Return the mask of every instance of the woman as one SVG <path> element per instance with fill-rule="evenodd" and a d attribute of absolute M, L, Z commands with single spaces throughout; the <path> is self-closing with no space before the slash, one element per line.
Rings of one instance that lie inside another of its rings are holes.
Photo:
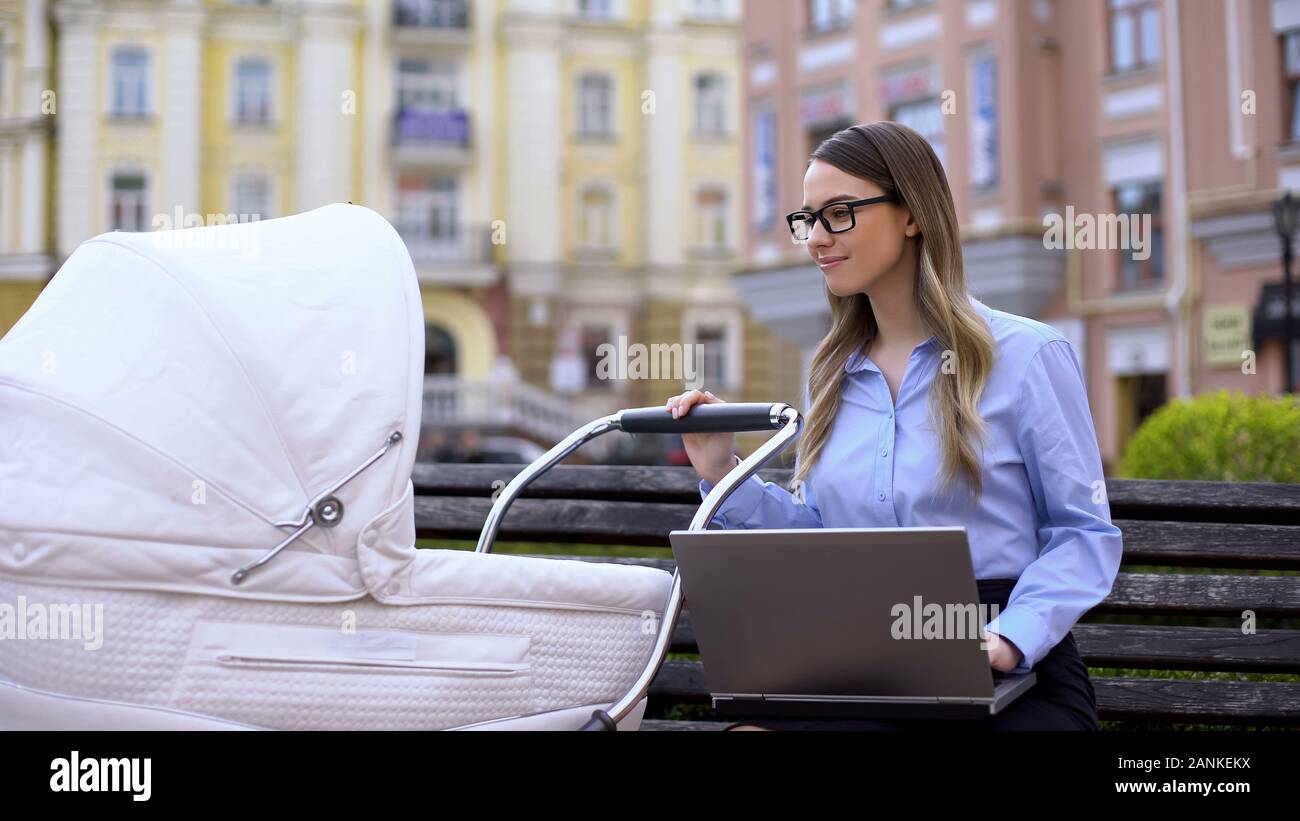
<path fill-rule="evenodd" d="M 1098 729 L 1094 690 L 1070 632 L 1077 619 L 1109 594 L 1121 559 L 1122 535 L 1112 523 L 1081 366 L 1069 341 L 1047 324 L 989 308 L 966 293 L 955 211 L 944 170 L 929 144 L 913 130 L 889 121 L 852 126 L 829 137 L 812 155 L 803 183 L 805 205 L 786 220 L 823 273 L 831 309 L 831 328 L 813 354 L 804 407 L 808 409 L 790 490 L 752 476 L 730 495 L 713 520 L 725 528 L 965 526 L 982 603 L 1000 606 L 987 628 L 990 666 L 998 671 L 1037 672 L 1037 685 L 996 716 L 976 722 L 759 720 L 730 725 L 727 729 L 868 729 L 936 727 L 947 729 Z M 732 433 L 685 434 L 683 439 L 704 496 L 736 463 Z M 666 410 L 678 418 L 695 404 L 723 402 L 709 391 L 692 390 L 668 399 Z"/>

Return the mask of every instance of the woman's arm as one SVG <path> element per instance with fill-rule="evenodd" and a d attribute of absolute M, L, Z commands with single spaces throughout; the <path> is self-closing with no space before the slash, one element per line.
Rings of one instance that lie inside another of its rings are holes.
<path fill-rule="evenodd" d="M 1020 394 L 1017 422 L 1017 436 L 1035 505 L 1038 524 L 1039 556 L 1025 568 L 1009 597 L 1008 605 L 985 629 L 1011 641 L 1024 656 L 1012 672 L 1027 672 L 1064 638 L 1081 616 L 1108 596 L 1118 571 L 1122 552 L 1122 533 L 1111 521 L 1097 441 L 1080 364 L 1068 340 L 1061 338 L 1046 342 L 1029 362 Z"/>
<path fill-rule="evenodd" d="M 729 495 L 712 520 L 726 529 L 796 529 L 819 528 L 823 526 L 810 481 L 806 476 L 802 486 L 803 501 L 777 483 L 765 482 L 753 474 Z M 702 479 L 699 486 L 702 500 L 713 488 L 715 483 Z M 811 406 L 808 388 L 805 384 L 804 395 L 804 409 Z M 796 473 L 801 459 L 796 455 L 795 468 Z M 738 465 L 740 457 L 732 455 Z"/>
<path fill-rule="evenodd" d="M 822 522 L 809 482 L 805 479 L 803 486 L 805 502 L 801 502 L 788 490 L 776 483 L 763 481 L 756 475 L 752 475 L 729 495 L 712 520 L 726 529 L 768 529 L 821 528 Z M 713 489 L 714 484 L 702 478 L 699 486 L 702 500 Z"/>

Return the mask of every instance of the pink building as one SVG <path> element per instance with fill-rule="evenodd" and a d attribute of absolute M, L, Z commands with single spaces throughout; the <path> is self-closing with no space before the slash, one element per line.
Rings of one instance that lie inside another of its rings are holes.
<path fill-rule="evenodd" d="M 902 121 L 928 137 L 945 164 L 961 223 L 968 288 L 989 305 L 1051 323 L 1072 340 L 1083 362 L 1103 459 L 1110 472 L 1141 419 L 1169 399 L 1225 388 L 1274 393 L 1283 391 L 1281 244 L 1271 208 L 1283 190 L 1300 188 L 1300 0 L 746 0 L 744 20 L 747 123 L 746 190 L 749 267 L 736 281 L 755 317 L 810 353 L 829 319 L 819 271 L 790 237 L 783 216 L 800 204 L 807 157 L 822 139 L 848 124 L 883 119 Z M 1300 297 L 1291 305 L 1300 334 Z"/>

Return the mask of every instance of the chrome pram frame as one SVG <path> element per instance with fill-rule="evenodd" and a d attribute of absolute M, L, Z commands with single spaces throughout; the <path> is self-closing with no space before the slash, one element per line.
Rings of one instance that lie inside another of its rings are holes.
<path fill-rule="evenodd" d="M 504 517 L 514 499 L 536 479 L 587 442 L 608 432 L 672 434 L 774 430 L 778 431 L 722 478 L 701 503 L 687 530 L 704 531 L 727 497 L 798 436 L 802 423 L 800 411 L 784 403 L 731 403 L 697 404 L 684 416 L 674 419 L 664 406 L 621 410 L 590 422 L 576 430 L 522 470 L 504 487 L 487 515 L 475 552 L 490 552 Z M 606 710 L 596 710 L 581 730 L 616 731 L 619 723 L 644 698 L 667 653 L 683 601 L 682 588 L 678 570 L 674 568 L 671 586 L 656 639 L 644 669 L 630 689 Z"/>

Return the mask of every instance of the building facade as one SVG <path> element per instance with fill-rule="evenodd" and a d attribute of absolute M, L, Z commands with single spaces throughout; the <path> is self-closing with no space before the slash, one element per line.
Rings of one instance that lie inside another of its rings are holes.
<path fill-rule="evenodd" d="M 781 379 L 797 369 L 798 352 L 750 317 L 729 281 L 742 257 L 742 90 L 739 0 L 4 0 L 0 140 L 0 278 L 16 283 L 0 293 L 0 319 L 7 329 L 77 244 L 105 230 L 135 231 L 276 217 L 344 200 L 368 205 L 388 217 L 408 244 L 419 278 L 426 320 L 426 369 L 433 392 L 464 393 L 470 380 L 512 384 L 508 395 L 484 394 L 485 404 L 523 405 L 523 418 L 553 418 L 551 433 L 614 408 L 660 403 L 692 375 L 667 365 L 693 365 L 696 377 L 728 399 L 786 398 Z M 685 348 L 700 356 L 653 361 L 665 369 L 630 374 L 628 360 L 637 345 Z M 41 89 L 50 91 L 58 107 L 40 115 Z"/>
<path fill-rule="evenodd" d="M 52 113 L 57 102 L 49 95 L 51 40 L 46 20 L 45 0 L 0 0 L 0 335 L 26 311 L 54 270 L 50 225 L 50 197 Z"/>
<path fill-rule="evenodd" d="M 930 139 L 945 166 L 961 225 L 967 289 L 991 306 L 1051 323 L 1073 342 L 1083 362 L 1103 460 L 1110 470 L 1142 418 L 1168 399 L 1224 388 L 1278 393 L 1283 385 L 1279 297 L 1266 285 L 1280 281 L 1281 242 L 1274 230 L 1271 207 L 1283 190 L 1300 186 L 1300 4 L 1291 0 L 859 0 L 750 1 L 745 7 L 746 229 L 751 256 L 736 283 L 756 317 L 809 352 L 829 320 L 819 271 L 790 239 L 782 214 L 798 207 L 807 159 L 820 140 L 849 124 L 884 119 L 902 121 Z"/>

